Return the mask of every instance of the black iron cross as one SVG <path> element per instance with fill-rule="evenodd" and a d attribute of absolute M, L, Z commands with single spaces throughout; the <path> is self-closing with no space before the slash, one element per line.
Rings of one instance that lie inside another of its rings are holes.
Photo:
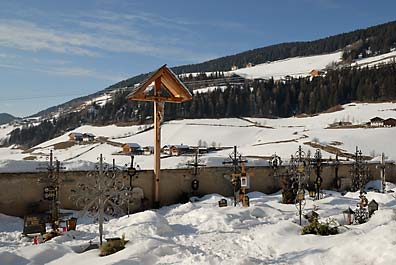
<path fill-rule="evenodd" d="M 323 178 L 321 177 L 322 165 L 322 157 L 320 149 L 317 149 L 315 153 L 314 160 L 314 164 L 316 175 L 316 179 L 314 183 L 315 189 L 315 199 L 318 200 L 320 199 L 320 188 L 323 181 Z"/>
<path fill-rule="evenodd" d="M 234 146 L 234 152 L 229 155 L 229 159 L 228 161 L 224 161 L 221 163 L 226 164 L 232 164 L 233 168 L 234 174 L 240 173 L 241 169 L 240 165 L 243 163 L 247 163 L 248 161 L 244 159 L 242 159 L 242 155 L 237 151 L 237 146 Z"/>
<path fill-rule="evenodd" d="M 194 161 L 193 159 L 193 161 L 189 161 L 186 165 L 190 167 L 193 167 L 193 175 L 196 176 L 198 175 L 198 171 L 200 167 L 204 167 L 207 165 L 199 163 L 201 162 L 198 158 L 199 150 L 198 146 L 195 153 Z"/>
<path fill-rule="evenodd" d="M 53 153 L 50 149 L 49 163 L 47 167 L 37 168 L 38 169 L 48 169 L 48 175 L 43 178 L 39 178 L 38 182 L 48 184 L 44 189 L 43 198 L 51 202 L 50 208 L 52 228 L 54 229 L 58 228 L 58 222 L 60 218 L 59 212 L 60 205 L 59 196 L 60 182 L 62 181 L 60 177 L 60 170 L 66 168 L 61 166 L 60 161 L 56 160 L 54 167 L 54 162 Z"/>

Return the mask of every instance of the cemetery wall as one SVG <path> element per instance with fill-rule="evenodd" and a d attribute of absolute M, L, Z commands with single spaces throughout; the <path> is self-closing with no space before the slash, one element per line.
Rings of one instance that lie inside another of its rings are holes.
<path fill-rule="evenodd" d="M 0 213 L 17 216 L 22 216 L 33 211 L 45 211 L 48 207 L 48 201 L 43 200 L 43 189 L 46 184 L 39 183 L 38 179 L 46 176 L 47 172 L 33 173 L 0 173 Z M 191 194 L 192 190 L 191 183 L 193 179 L 192 171 L 188 169 L 169 169 L 167 170 L 161 170 L 161 175 L 160 200 L 162 205 L 172 204 L 181 201 Z M 207 168 L 201 169 L 197 178 L 199 181 L 199 188 L 196 194 L 198 196 L 206 194 L 215 193 L 227 196 L 232 196 L 233 188 L 229 180 L 231 173 L 231 168 L 224 167 L 212 168 Z M 71 197 L 72 193 L 71 190 L 76 189 L 77 183 L 92 183 L 93 179 L 84 171 L 68 171 L 60 173 L 63 180 L 60 189 L 60 199 L 62 208 L 71 209 L 76 209 L 75 202 L 75 198 Z M 272 168 L 266 167 L 249 167 L 246 171 L 255 173 L 250 179 L 250 191 L 258 191 L 269 194 L 280 190 L 279 177 L 274 177 Z M 134 211 L 149 208 L 154 204 L 152 200 L 154 190 L 153 175 L 153 171 L 148 170 L 139 172 L 136 179 L 133 179 L 133 185 L 142 189 L 144 193 L 145 200 L 143 200 L 141 205 L 136 204 L 132 207 Z M 333 166 L 325 166 L 322 172 L 323 182 L 322 187 L 325 189 L 331 189 L 333 184 L 335 170 Z M 342 185 L 341 189 L 346 190 L 351 184 L 350 165 L 340 165 L 339 170 L 339 176 L 342 177 Z M 387 181 L 396 183 L 396 166 L 392 164 L 387 164 L 386 173 L 387 177 Z M 380 172 L 376 164 L 369 164 L 370 178 L 369 180 L 380 179 Z M 119 176 L 124 176 L 126 183 L 129 183 L 129 178 L 125 172 Z M 310 179 L 315 179 L 315 174 L 312 170 Z M 278 171 L 284 172 L 286 168 L 282 168 Z"/>

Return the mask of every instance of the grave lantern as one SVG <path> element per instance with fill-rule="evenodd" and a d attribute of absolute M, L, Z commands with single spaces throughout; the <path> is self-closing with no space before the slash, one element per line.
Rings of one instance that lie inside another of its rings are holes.
<path fill-rule="evenodd" d="M 218 201 L 218 203 L 219 207 L 226 207 L 227 205 L 227 200 L 226 199 L 222 199 Z"/>
<path fill-rule="evenodd" d="M 241 176 L 241 187 L 246 189 L 250 189 L 250 176 L 246 175 L 245 176 Z"/>
<path fill-rule="evenodd" d="M 372 199 L 368 205 L 369 217 L 371 217 L 371 216 L 374 212 L 378 210 L 378 204 L 373 198 L 373 201 Z"/>
<path fill-rule="evenodd" d="M 305 200 L 305 195 L 304 197 L 305 193 L 304 190 L 299 190 L 297 194 L 297 201 L 301 201 Z"/>
<path fill-rule="evenodd" d="M 354 223 L 355 213 L 350 207 L 347 210 L 343 211 L 344 218 L 347 224 L 350 225 Z"/>

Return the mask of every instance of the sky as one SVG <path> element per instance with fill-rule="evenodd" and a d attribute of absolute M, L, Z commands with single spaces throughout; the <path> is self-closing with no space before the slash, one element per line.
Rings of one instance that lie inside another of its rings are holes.
<path fill-rule="evenodd" d="M 94 93 L 120 81 L 138 74 L 150 72 L 165 64 L 172 66 L 195 63 L 252 49 L 285 42 L 313 40 L 337 34 L 396 20 L 396 1 L 390 0 L 381 1 L 361 0 L 248 0 L 241 1 L 227 0 L 202 0 L 198 1 L 178 0 L 157 1 L 151 0 L 73 0 L 63 1 L 43 0 L 39 1 L 19 0 L 12 1 L 0 0 L 0 113 L 5 112 L 21 117 L 30 115 L 77 97 Z"/>

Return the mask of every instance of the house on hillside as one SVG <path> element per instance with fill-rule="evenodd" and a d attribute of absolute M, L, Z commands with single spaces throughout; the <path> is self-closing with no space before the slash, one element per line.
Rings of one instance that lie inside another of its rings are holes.
<path fill-rule="evenodd" d="M 179 156 L 177 155 L 185 154 L 190 152 L 190 148 L 188 145 L 184 145 L 182 144 L 180 145 L 165 145 L 162 149 L 163 153 L 166 154 L 174 156 Z"/>
<path fill-rule="evenodd" d="M 389 118 L 383 121 L 383 126 L 386 127 L 396 127 L 396 119 L 392 118 Z"/>
<path fill-rule="evenodd" d="M 383 127 L 384 125 L 384 120 L 382 118 L 378 117 L 373 117 L 375 118 L 370 119 L 370 126 L 373 127 Z"/>
<path fill-rule="evenodd" d="M 150 155 L 154 153 L 154 147 L 152 146 L 147 146 L 143 148 L 143 154 L 146 155 Z"/>
<path fill-rule="evenodd" d="M 84 133 L 83 136 L 83 140 L 92 141 L 94 141 L 95 137 L 95 135 L 91 133 Z"/>
<path fill-rule="evenodd" d="M 138 155 L 143 153 L 143 149 L 142 148 L 139 144 L 135 143 L 126 143 L 122 145 L 122 152 L 126 154 L 134 154 Z"/>
<path fill-rule="evenodd" d="M 311 70 L 309 74 L 310 74 L 311 77 L 315 77 L 321 75 L 322 73 L 320 70 L 314 69 L 312 70 Z"/>
<path fill-rule="evenodd" d="M 209 153 L 209 148 L 205 147 L 199 147 L 198 149 L 198 153 L 201 154 L 205 154 Z"/>
<path fill-rule="evenodd" d="M 239 68 L 235 65 L 234 64 L 231 68 L 231 71 L 234 71 L 238 69 Z"/>
<path fill-rule="evenodd" d="M 69 136 L 69 140 L 72 141 L 80 142 L 83 141 L 83 134 L 78 132 L 73 132 L 68 135 Z"/>
<path fill-rule="evenodd" d="M 245 64 L 245 68 L 250 68 L 254 66 L 254 64 L 249 62 L 250 63 Z"/>

